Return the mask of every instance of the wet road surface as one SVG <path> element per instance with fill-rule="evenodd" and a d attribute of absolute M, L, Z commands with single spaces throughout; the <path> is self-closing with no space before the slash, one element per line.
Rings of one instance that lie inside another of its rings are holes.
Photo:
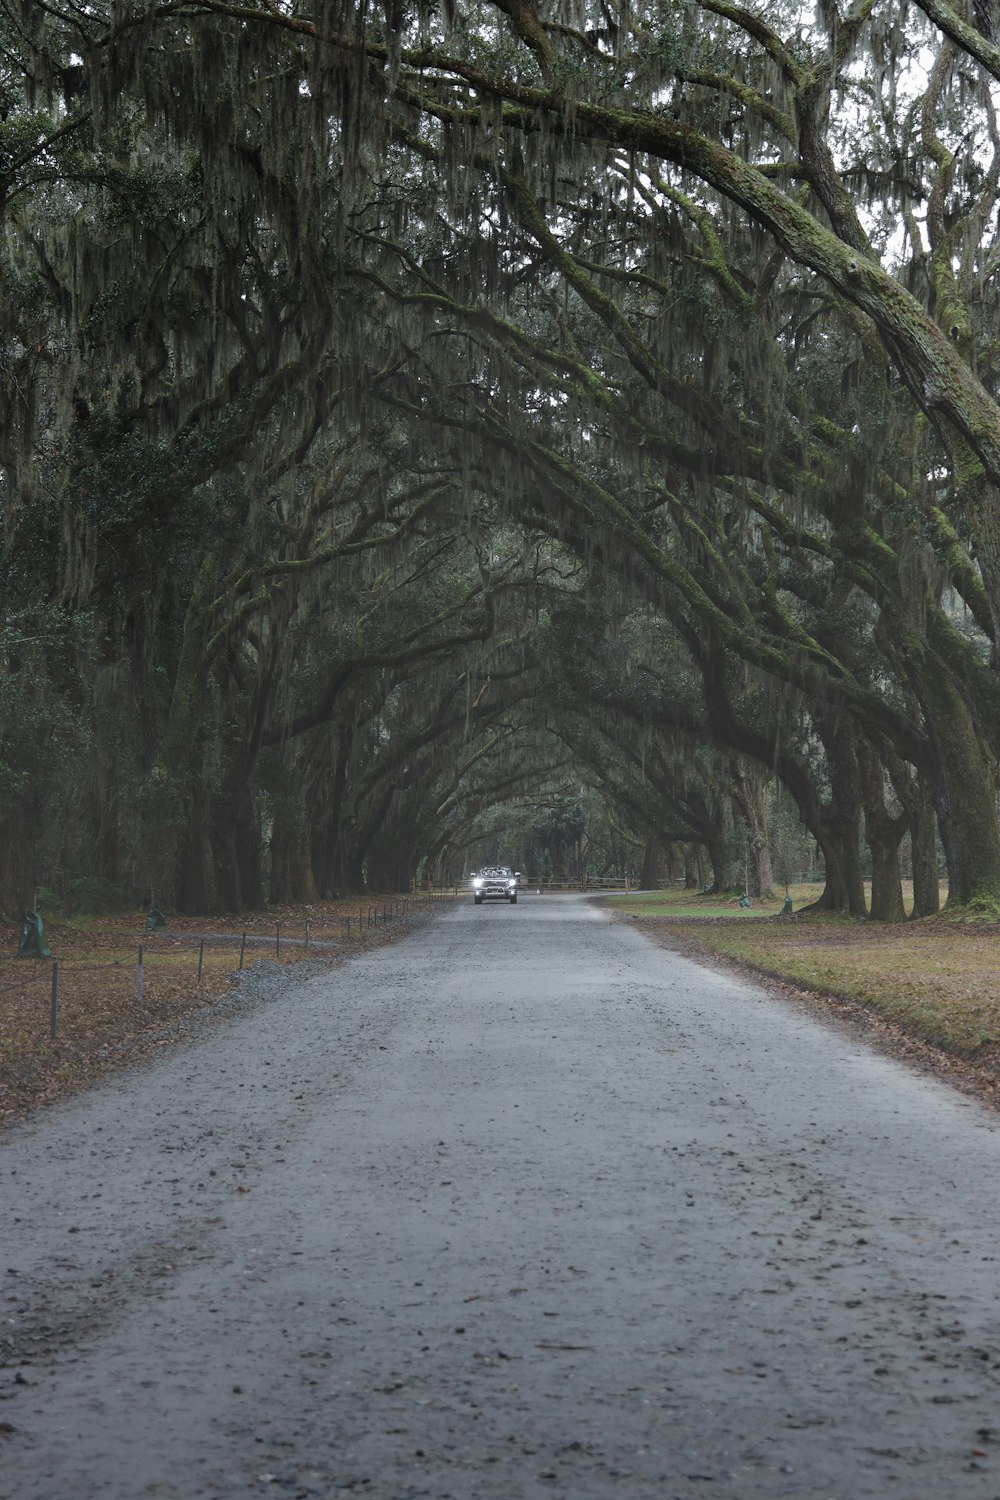
<path fill-rule="evenodd" d="M 191 1044 L 37 1116 L 0 1136 L 0 1496 L 7 1500 L 123 1500 L 250 1496 L 603 1500 L 859 1500 L 996 1500 L 1000 1495 L 1000 1118 L 754 989 L 662 950 L 580 898 L 527 896 L 516 905 L 462 903 L 403 939 L 218 1026 Z"/>

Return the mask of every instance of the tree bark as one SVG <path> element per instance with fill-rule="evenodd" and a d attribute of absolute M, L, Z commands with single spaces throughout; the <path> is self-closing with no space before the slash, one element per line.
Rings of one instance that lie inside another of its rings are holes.
<path fill-rule="evenodd" d="M 870 916 L 872 920 L 887 922 L 903 921 L 905 915 L 899 863 L 899 849 L 909 821 L 904 810 L 894 815 L 885 806 L 885 775 L 882 763 L 873 747 L 862 740 L 858 742 L 857 755 L 864 812 L 866 838 L 871 857 L 872 873 Z"/>
<path fill-rule="evenodd" d="M 659 872 L 660 850 L 658 837 L 654 834 L 650 834 L 646 840 L 643 850 L 639 879 L 641 887 L 646 890 L 657 889 L 659 885 Z"/>
<path fill-rule="evenodd" d="M 868 916 L 860 849 L 861 809 L 858 787 L 859 781 L 853 730 L 843 724 L 820 725 L 829 765 L 830 781 L 830 803 L 819 811 L 814 833 L 824 857 L 826 887 L 813 907 L 843 912 L 858 917 Z"/>
<path fill-rule="evenodd" d="M 917 784 L 915 801 L 910 810 L 911 852 L 913 891 L 913 919 L 936 914 L 940 909 L 940 886 L 936 837 L 936 821 L 931 793 L 922 780 Z"/>
<path fill-rule="evenodd" d="M 911 683 L 925 711 L 930 755 L 933 766 L 933 796 L 948 867 L 948 907 L 970 906 L 988 910 L 1000 909 L 1000 835 L 996 803 L 997 782 L 995 753 L 980 736 L 966 693 L 939 659 L 911 640 L 907 654 Z"/>
<path fill-rule="evenodd" d="M 774 895 L 767 807 L 767 792 L 768 778 L 742 757 L 733 760 L 733 798 L 746 829 L 747 851 L 747 894 L 755 898 L 768 898 Z"/>

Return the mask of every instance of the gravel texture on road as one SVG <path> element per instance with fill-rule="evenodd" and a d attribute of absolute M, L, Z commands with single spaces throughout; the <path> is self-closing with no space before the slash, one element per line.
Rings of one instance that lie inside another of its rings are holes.
<path fill-rule="evenodd" d="M 996 1115 L 731 976 L 701 969 L 577 897 L 524 897 L 516 906 L 459 904 L 393 945 L 328 972 L 256 967 L 224 1022 L 195 1030 L 182 1046 L 6 1131 L 0 1140 L 3 1193 L 0 1342 L 0 1495 L 6 1500 L 181 1500 L 362 1494 L 380 1500 L 653 1500 L 861 1500 L 996 1500 L 1000 1495 L 1000 1122 Z"/>

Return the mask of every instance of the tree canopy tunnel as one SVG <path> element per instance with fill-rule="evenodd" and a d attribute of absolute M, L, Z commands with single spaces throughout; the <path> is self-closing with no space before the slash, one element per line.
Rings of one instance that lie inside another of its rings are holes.
<path fill-rule="evenodd" d="M 24 905 L 24 883 L 100 881 L 198 911 L 406 882 L 418 872 L 454 870 L 502 845 L 504 818 L 537 860 L 667 865 L 670 851 L 702 847 L 717 888 L 768 881 L 763 813 L 797 817 L 824 859 L 826 906 L 862 913 L 899 916 L 899 849 L 912 850 L 916 914 L 935 911 L 940 850 L 953 904 L 1000 902 L 998 633 L 1000 602 L 997 44 L 951 4 L 854 1 L 840 7 L 669 0 L 458 0 L 441 10 L 314 0 L 23 6 L 0 2 L 3 177 L 0 300 L 0 641 L 4 670 L 0 741 L 0 906 Z M 61 784 L 38 746 L 75 747 Z"/>

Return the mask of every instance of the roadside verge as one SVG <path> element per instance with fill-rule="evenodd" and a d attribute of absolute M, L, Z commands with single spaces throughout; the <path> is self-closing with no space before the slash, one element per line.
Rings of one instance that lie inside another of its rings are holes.
<path fill-rule="evenodd" d="M 42 1105 L 67 1097 L 105 1075 L 189 1038 L 198 1028 L 219 1023 L 264 994 L 283 992 L 282 971 L 304 973 L 336 967 L 363 951 L 395 941 L 432 910 L 432 899 L 383 896 L 269 908 L 266 913 L 194 919 L 169 915 L 165 931 L 144 932 L 145 914 L 136 912 L 63 922 L 45 917 L 45 933 L 49 954 L 44 958 L 17 958 L 18 928 L 0 923 L 0 1126 Z"/>
<path fill-rule="evenodd" d="M 790 1004 L 860 1035 L 876 1049 L 1000 1109 L 1000 928 L 995 924 L 963 922 L 947 916 L 888 926 L 812 914 L 790 920 L 771 916 L 750 922 L 723 915 L 692 920 L 643 913 L 638 903 L 604 902 L 617 920 L 628 921 L 655 942 L 702 964 L 719 966 L 753 980 Z"/>

